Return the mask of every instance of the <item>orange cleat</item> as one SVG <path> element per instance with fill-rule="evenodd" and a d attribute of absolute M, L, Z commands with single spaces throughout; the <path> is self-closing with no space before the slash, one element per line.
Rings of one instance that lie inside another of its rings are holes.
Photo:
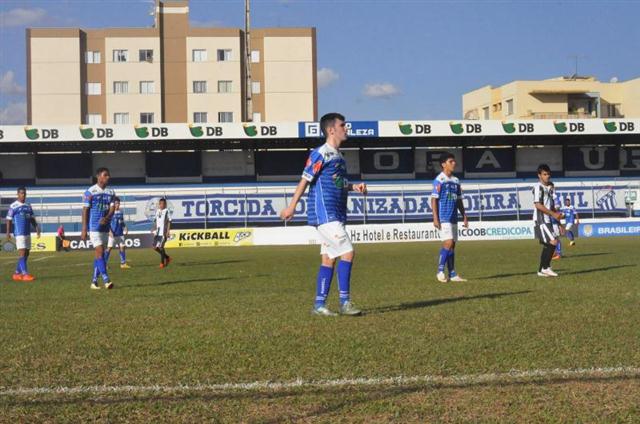
<path fill-rule="evenodd" d="M 22 277 L 22 281 L 30 282 L 35 280 L 35 277 L 33 275 L 29 274 L 24 274 Z"/>
<path fill-rule="evenodd" d="M 162 262 L 159 266 L 160 270 L 161 269 L 165 268 L 166 265 L 163 263 Z"/>
<path fill-rule="evenodd" d="M 22 281 L 22 274 L 18 273 L 14 273 L 12 276 L 12 280 L 15 281 Z"/>
<path fill-rule="evenodd" d="M 164 267 L 170 266 L 168 265 L 172 262 L 172 258 L 171 257 L 167 257 L 167 258 L 164 265 L 166 266 Z"/>
<path fill-rule="evenodd" d="M 552 259 L 555 260 L 561 259 L 562 256 L 561 255 L 557 255 L 557 254 L 553 256 Z"/>

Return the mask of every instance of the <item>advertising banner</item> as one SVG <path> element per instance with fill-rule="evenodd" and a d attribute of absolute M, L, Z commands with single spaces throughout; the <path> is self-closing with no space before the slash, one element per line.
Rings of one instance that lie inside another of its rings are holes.
<path fill-rule="evenodd" d="M 238 229 L 184 230 L 172 230 L 169 239 L 164 246 L 167 248 L 190 247 L 236 246 L 249 246 L 253 244 L 253 234 L 254 230 L 250 228 Z"/>

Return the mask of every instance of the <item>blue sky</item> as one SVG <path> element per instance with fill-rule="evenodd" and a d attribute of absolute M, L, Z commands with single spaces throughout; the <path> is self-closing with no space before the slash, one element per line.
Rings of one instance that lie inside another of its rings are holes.
<path fill-rule="evenodd" d="M 444 1 L 410 0 L 252 0 L 252 22 L 255 27 L 316 26 L 318 36 L 319 112 L 341 111 L 354 120 L 415 119 L 456 119 L 461 117 L 461 94 L 488 84 L 499 85 L 515 79 L 541 79 L 573 73 L 574 63 L 570 56 L 579 55 L 579 74 L 593 75 L 605 82 L 616 76 L 620 81 L 640 77 L 640 1 Z M 25 27 L 65 26 L 91 28 L 108 27 L 151 26 L 152 18 L 148 15 L 152 2 L 143 0 L 0 0 L 0 123 L 22 123 L 25 104 Z M 243 0 L 191 0 L 191 20 L 197 25 L 239 27 L 243 25 Z"/>

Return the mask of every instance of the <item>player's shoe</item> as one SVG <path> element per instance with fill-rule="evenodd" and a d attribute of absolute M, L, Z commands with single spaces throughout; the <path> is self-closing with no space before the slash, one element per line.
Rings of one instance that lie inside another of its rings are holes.
<path fill-rule="evenodd" d="M 93 281 L 95 282 L 92 282 L 90 287 L 91 287 L 92 290 L 99 290 L 100 288 L 100 287 L 97 282 L 98 281 Z"/>
<path fill-rule="evenodd" d="M 558 260 L 562 258 L 563 257 L 559 254 L 554 254 L 554 257 L 553 255 L 552 260 Z"/>
<path fill-rule="evenodd" d="M 132 267 L 130 266 L 126 263 L 123 264 L 121 264 L 120 267 L 122 269 L 129 269 Z"/>
<path fill-rule="evenodd" d="M 570 241 L 570 246 L 575 246 L 576 242 L 575 244 L 575 241 Z"/>
<path fill-rule="evenodd" d="M 542 269 L 540 272 L 544 274 L 549 277 L 558 277 L 558 274 L 556 273 L 549 267 L 549 268 Z"/>
<path fill-rule="evenodd" d="M 160 265 L 159 263 L 159 268 L 162 269 L 166 267 L 165 263 L 161 263 Z"/>
<path fill-rule="evenodd" d="M 105 289 L 113 289 L 114 287 L 114 286 L 113 282 L 110 281 L 105 283 L 104 284 Z"/>
<path fill-rule="evenodd" d="M 450 281 L 453 282 L 467 282 L 468 280 L 461 277 L 457 275 L 455 276 L 450 278 Z"/>
<path fill-rule="evenodd" d="M 34 281 L 35 279 L 35 277 L 33 275 L 29 274 L 23 274 L 22 277 L 22 281 L 29 282 Z"/>
<path fill-rule="evenodd" d="M 438 281 L 441 282 L 445 283 L 449 281 L 449 280 L 445 274 L 444 272 L 440 272 L 436 274 L 438 275 L 436 276 Z"/>
<path fill-rule="evenodd" d="M 315 305 L 311 312 L 313 314 L 311 315 L 324 316 L 336 316 L 339 315 L 335 313 L 330 310 L 325 306 L 321 306 L 315 307 Z"/>
<path fill-rule="evenodd" d="M 14 273 L 12 276 L 12 280 L 15 281 L 22 281 L 22 274 L 18 273 Z"/>
<path fill-rule="evenodd" d="M 355 307 L 355 306 L 352 302 L 348 301 L 346 302 L 340 306 L 339 310 L 339 314 L 341 315 L 354 316 L 358 316 L 362 314 L 362 311 Z"/>
<path fill-rule="evenodd" d="M 549 276 L 540 271 L 538 271 L 537 274 L 537 276 L 542 277 L 548 278 L 547 277 Z"/>

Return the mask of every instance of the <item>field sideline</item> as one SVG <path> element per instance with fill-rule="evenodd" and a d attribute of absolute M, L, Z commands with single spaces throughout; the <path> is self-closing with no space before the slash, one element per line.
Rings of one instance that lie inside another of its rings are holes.
<path fill-rule="evenodd" d="M 540 248 L 536 241 L 459 243 L 457 268 L 469 283 L 444 284 L 434 281 L 438 243 L 358 245 L 352 285 L 354 301 L 367 313 L 361 318 L 323 318 L 310 316 L 319 256 L 317 246 L 186 249 L 173 249 L 174 264 L 167 270 L 157 270 L 157 253 L 138 250 L 129 251 L 132 270 L 117 269 L 117 254 L 112 254 L 112 275 L 116 290 L 89 290 L 91 252 L 32 255 L 31 270 L 39 279 L 33 283 L 11 283 L 14 256 L 0 253 L 3 280 L 0 284 L 0 422 L 33 421 L 258 421 L 399 421 L 602 421 L 633 422 L 640 420 L 640 332 L 638 277 L 638 238 L 580 239 L 576 248 L 565 247 L 566 258 L 553 263 L 561 278 L 542 279 L 534 275 Z M 337 306 L 337 286 L 334 280 L 329 306 Z"/>

